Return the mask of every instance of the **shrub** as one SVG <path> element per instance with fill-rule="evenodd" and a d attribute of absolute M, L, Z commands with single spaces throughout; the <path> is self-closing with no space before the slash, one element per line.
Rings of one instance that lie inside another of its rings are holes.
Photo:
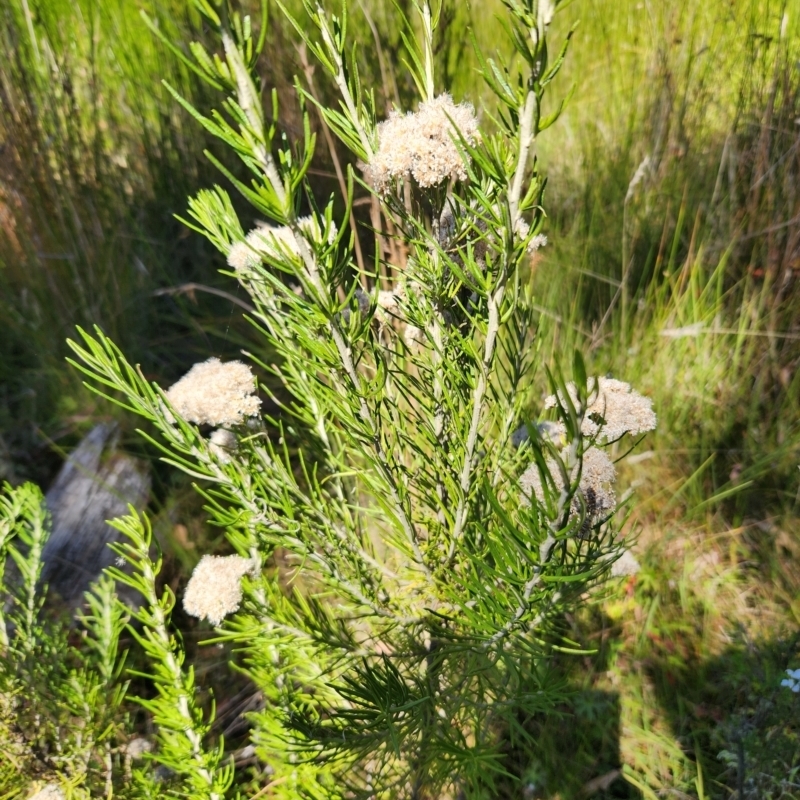
<path fill-rule="evenodd" d="M 410 22 L 406 36 L 420 107 L 378 123 L 372 94 L 362 85 L 347 39 L 347 3 L 338 18 L 306 2 L 316 37 L 290 21 L 342 95 L 338 108 L 319 106 L 322 118 L 359 165 L 347 170 L 345 218 L 334 218 L 334 198 L 319 206 L 306 180 L 315 145 L 307 115 L 302 140 L 293 144 L 280 129 L 276 97 L 268 118 L 252 71 L 266 32 L 254 38 L 251 20 L 228 5 L 196 1 L 197 9 L 220 38 L 220 54 L 192 45 L 193 68 L 226 95 L 220 110 L 206 117 L 175 93 L 203 126 L 235 151 L 253 176 L 249 186 L 219 167 L 267 222 L 246 233 L 225 190 L 217 186 L 190 199 L 190 225 L 221 249 L 254 304 L 251 319 L 274 356 L 254 366 L 283 385 L 279 393 L 261 384 L 275 411 L 260 414 L 255 379 L 245 364 L 210 361 L 195 366 L 171 389 L 149 383 L 99 328 L 71 345 L 92 387 L 153 423 L 166 460 L 199 479 L 213 523 L 222 527 L 235 555 L 201 561 L 184 597 L 184 609 L 217 625 L 216 640 L 236 645 L 238 666 L 264 694 L 264 708 L 249 715 L 251 744 L 272 797 L 494 797 L 498 781 L 509 777 L 504 742 L 526 736 L 521 720 L 534 713 L 552 714 L 567 690 L 551 654 L 576 649 L 565 633 L 564 614 L 596 598 L 625 549 L 619 533 L 613 449 L 656 425 L 650 403 L 621 382 L 587 377 L 581 353 L 572 355 L 572 381 L 566 382 L 557 368 L 547 371 L 552 390 L 537 419 L 528 418 L 534 371 L 545 368 L 537 352 L 527 260 L 542 245 L 544 182 L 532 157 L 533 140 L 559 117 L 541 113 L 546 89 L 564 61 L 567 41 L 551 60 L 546 36 L 556 5 L 548 0 L 507 0 L 507 26 L 517 57 L 511 69 L 480 56 L 481 75 L 500 108 L 496 119 L 479 120 L 472 105 L 456 103 L 435 81 L 432 41 L 439 17 L 427 2 L 417 2 L 419 46 Z M 114 523 L 128 538 L 110 575 L 140 591 L 145 601 L 129 626 L 147 661 L 152 694 L 140 700 L 156 725 L 156 747 L 126 789 L 148 797 L 160 779 L 177 796 L 218 798 L 246 779 L 209 735 L 213 711 L 204 710 L 182 647 L 171 632 L 172 590 L 158 591 L 148 521 L 134 511 Z M 348 221 L 356 191 L 368 194 L 375 209 L 372 266 L 360 271 L 354 257 L 356 237 L 368 238 Z"/>

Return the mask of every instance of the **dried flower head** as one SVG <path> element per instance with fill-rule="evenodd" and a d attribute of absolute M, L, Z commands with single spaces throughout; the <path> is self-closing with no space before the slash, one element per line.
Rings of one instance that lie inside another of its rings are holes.
<path fill-rule="evenodd" d="M 387 120 L 378 125 L 379 150 L 364 168 L 366 175 L 378 191 L 385 191 L 393 180 L 411 175 L 420 187 L 426 188 L 438 185 L 451 179 L 465 180 L 467 176 L 461 153 L 455 143 L 459 133 L 469 144 L 474 144 L 477 134 L 478 126 L 473 107 L 469 104 L 455 104 L 449 94 L 442 94 L 434 99 L 421 103 L 417 112 L 404 114 L 392 112 Z"/>
<path fill-rule="evenodd" d="M 640 570 L 640 564 L 633 555 L 630 550 L 625 550 L 622 554 L 613 564 L 611 568 L 611 576 L 616 578 L 619 577 L 628 577 L 637 574 Z"/>
<path fill-rule="evenodd" d="M 586 412 L 582 424 L 582 433 L 587 436 L 599 436 L 601 441 L 615 441 L 625 434 L 637 435 L 656 428 L 657 418 L 652 409 L 652 401 L 632 390 L 629 384 L 610 378 L 601 377 L 588 379 L 589 393 Z M 578 394 L 574 383 L 569 383 L 566 388 L 573 403 L 577 402 Z M 557 395 L 551 395 L 545 399 L 545 408 L 554 408 L 557 403 Z"/>
<path fill-rule="evenodd" d="M 232 454 L 237 450 L 238 444 L 236 437 L 232 432 L 224 428 L 220 428 L 213 431 L 209 439 L 209 449 L 222 463 L 226 464 L 230 462 Z"/>
<path fill-rule="evenodd" d="M 208 424 L 218 426 L 230 426 L 240 424 L 244 417 L 257 415 L 261 402 L 255 394 L 255 379 L 249 366 L 239 361 L 222 363 L 218 358 L 211 358 L 206 361 L 194 365 L 187 374 L 166 391 L 167 398 L 176 411 L 186 420 L 198 424 Z"/>
<path fill-rule="evenodd" d="M 238 610 L 242 597 L 241 578 L 252 572 L 254 567 L 253 561 L 236 555 L 224 557 L 204 555 L 196 566 L 186 588 L 183 601 L 184 609 L 191 615 L 201 619 L 206 618 L 217 627 L 226 616 Z"/>
<path fill-rule="evenodd" d="M 300 256 L 294 233 L 289 226 L 271 226 L 260 222 L 256 227 L 248 233 L 244 241 L 233 243 L 228 254 L 228 264 L 238 272 L 252 270 L 260 264 L 263 258 L 285 260 L 287 256 L 292 257 Z M 322 242 L 323 232 L 316 218 L 311 215 L 297 219 L 300 230 L 315 242 Z M 332 221 L 327 237 L 328 244 L 333 243 L 337 234 L 337 227 Z"/>
<path fill-rule="evenodd" d="M 616 504 L 616 498 L 612 485 L 616 479 L 616 470 L 614 464 L 604 450 L 592 446 L 584 452 L 579 488 L 586 511 L 586 517 L 590 522 L 603 517 L 613 510 Z M 520 478 L 520 486 L 530 499 L 533 495 L 541 503 L 545 503 L 545 493 L 539 466 L 534 461 Z M 545 460 L 549 472 L 557 491 L 561 492 L 565 488 L 561 470 L 553 457 L 548 455 Z M 576 495 L 572 501 L 571 516 L 579 515 L 581 508 L 581 499 Z M 574 481 L 577 477 L 579 465 L 575 464 L 570 472 L 570 480 Z"/>

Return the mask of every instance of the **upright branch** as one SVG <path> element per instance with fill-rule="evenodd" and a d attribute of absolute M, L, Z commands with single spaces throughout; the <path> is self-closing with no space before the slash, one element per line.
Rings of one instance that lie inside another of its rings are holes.
<path fill-rule="evenodd" d="M 192 668 L 185 672 L 182 667 L 184 655 L 168 628 L 170 612 L 174 604 L 174 597 L 168 587 L 160 597 L 155 586 L 161 562 L 153 562 L 150 557 L 152 534 L 148 521 L 132 511 L 131 515 L 114 521 L 114 525 L 129 541 L 115 544 L 113 548 L 119 557 L 133 568 L 132 575 L 115 567 L 108 570 L 111 576 L 141 593 L 146 604 L 132 614 L 142 627 L 141 631 L 130 625 L 129 630 L 146 652 L 154 669 L 153 680 L 158 691 L 158 698 L 138 700 L 142 706 L 153 713 L 162 744 L 157 757 L 160 762 L 186 778 L 194 797 L 222 800 L 234 776 L 230 768 L 221 766 L 223 745 L 207 751 L 203 743 L 209 728 L 196 704 Z"/>
<path fill-rule="evenodd" d="M 511 179 L 506 190 L 509 213 L 509 228 L 514 233 L 518 233 L 524 224 L 521 212 L 521 203 L 529 166 L 530 151 L 537 132 L 539 95 L 542 91 L 538 83 L 543 68 L 545 35 L 552 18 L 552 10 L 543 9 L 547 2 L 538 6 L 537 24 L 529 27 L 530 43 L 520 42 L 516 45 L 530 67 L 523 91 L 514 93 L 510 99 L 516 99 L 516 117 L 519 121 L 517 127 L 508 131 L 517 141 L 517 155 Z M 509 277 L 520 265 L 514 262 L 513 250 L 502 255 L 498 274 L 487 298 L 488 319 L 482 357 L 472 400 L 471 420 L 465 446 L 464 458 L 459 482 L 460 494 L 455 516 L 447 564 L 451 563 L 463 536 L 468 510 L 472 473 L 484 409 L 484 402 L 488 385 L 491 379 L 497 341 L 501 323 L 501 310 Z M 531 9 L 523 18 L 529 20 L 534 16 Z"/>
<path fill-rule="evenodd" d="M 288 195 L 273 157 L 262 144 L 265 140 L 263 114 L 260 103 L 253 102 L 254 84 L 229 33 L 223 30 L 223 40 L 227 58 L 236 79 L 235 85 L 237 100 L 249 123 L 251 131 L 243 130 L 245 138 L 253 131 L 259 161 L 263 167 L 265 177 L 280 206 L 286 225 L 290 228 L 294 238 L 294 245 L 301 258 L 304 270 L 304 284 L 310 288 L 313 297 L 327 318 L 328 329 L 341 359 L 341 366 L 357 398 L 361 418 L 368 430 L 376 462 L 388 487 L 396 515 L 404 531 L 419 567 L 429 573 L 419 546 L 406 501 L 401 498 L 396 480 L 382 445 L 379 432 L 363 390 L 361 379 L 355 367 L 352 349 L 336 317 L 330 310 L 331 286 L 324 283 L 317 255 L 301 227 L 294 209 L 294 198 Z M 335 67 L 335 78 L 348 108 L 349 120 L 356 129 L 366 154 L 372 154 L 371 145 L 363 127 L 345 76 L 343 54 L 323 10 L 318 5 L 317 16 L 325 45 Z"/>

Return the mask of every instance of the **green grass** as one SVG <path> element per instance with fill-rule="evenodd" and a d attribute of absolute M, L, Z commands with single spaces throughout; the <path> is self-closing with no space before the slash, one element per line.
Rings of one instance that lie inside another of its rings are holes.
<path fill-rule="evenodd" d="M 582 17 L 570 63 L 561 78 L 562 88 L 580 76 L 575 96 L 555 135 L 540 147 L 552 182 L 549 202 L 551 248 L 536 268 L 544 350 L 555 360 L 576 345 L 589 350 L 592 371 L 624 379 L 654 399 L 660 429 L 648 440 L 650 458 L 622 460 L 622 485 L 638 484 L 630 531 L 644 569 L 583 629 L 587 642 L 604 642 L 578 681 L 588 691 L 605 691 L 617 698 L 619 714 L 605 724 L 619 731 L 619 753 L 628 785 L 647 798 L 670 793 L 721 798 L 738 789 L 738 753 L 744 753 L 746 797 L 797 797 L 799 753 L 796 698 L 777 688 L 784 669 L 798 665 L 799 606 L 798 467 L 800 460 L 800 347 L 797 230 L 788 224 L 799 211 L 790 186 L 797 181 L 799 82 L 794 66 L 800 44 L 797 13 L 776 3 L 662 4 L 572 3 L 565 15 Z M 564 797 L 589 784 L 602 760 L 590 746 Z M 568 769 L 555 745 L 545 757 L 556 771 Z M 632 181 L 646 156 L 651 162 L 640 183 Z M 609 796 L 623 791 L 617 780 Z"/>
<path fill-rule="evenodd" d="M 162 77 L 203 107 L 204 92 L 148 30 L 135 4 L 122 0 L 67 2 L 14 0 L 0 9 L 0 81 L 4 111 L 0 121 L 3 162 L 0 184 L 0 312 L 3 322 L 0 353 L 0 478 L 49 480 L 62 448 L 71 446 L 98 415 L 110 412 L 90 399 L 74 371 L 65 368 L 66 340 L 78 325 L 100 325 L 150 374 L 172 380 L 200 353 L 234 351 L 247 329 L 234 302 L 201 291 L 204 284 L 238 293 L 228 280 L 217 274 L 224 261 L 173 217 L 185 212 L 187 196 L 216 177 L 201 153 L 208 143 L 160 84 Z M 150 3 L 148 9 L 168 36 L 184 40 L 196 35 L 180 4 Z M 187 283 L 201 284 L 201 289 L 189 294 L 156 294 Z"/>
<path fill-rule="evenodd" d="M 537 735 L 538 751 L 510 750 L 510 762 L 522 781 L 507 796 L 612 797 L 729 797 L 738 787 L 736 756 L 745 751 L 747 797 L 799 797 L 800 790 L 780 787 L 800 758 L 797 697 L 776 690 L 783 668 L 800 666 L 796 635 L 800 624 L 800 227 L 787 223 L 799 215 L 800 129 L 800 13 L 786 4 L 756 0 L 711 3 L 572 0 L 557 19 L 561 33 L 580 20 L 555 96 L 577 87 L 563 118 L 536 146 L 550 180 L 547 199 L 550 244 L 534 268 L 542 351 L 553 364 L 580 346 L 594 374 L 612 373 L 654 399 L 660 428 L 646 443 L 650 457 L 623 458 L 621 485 L 638 487 L 629 528 L 643 571 L 574 625 L 575 635 L 598 653 L 563 662 L 580 694 L 562 718 L 525 721 Z M 98 323 L 155 378 L 170 379 L 198 357 L 231 352 L 249 341 L 238 307 L 210 294 L 153 297 L 154 290 L 193 281 L 236 294 L 232 280 L 215 275 L 222 261 L 174 220 L 189 194 L 218 180 L 203 161 L 204 137 L 172 104 L 159 82 L 164 76 L 202 107 L 206 99 L 197 85 L 149 34 L 131 2 L 38 0 L 28 22 L 21 0 L 1 10 L 0 85 L 4 102 L 19 113 L 0 120 L 0 140 L 13 155 L 0 178 L 0 315 L 5 329 L 0 341 L 0 476 L 45 478 L 57 463 L 50 448 L 68 447 L 100 412 L 61 360 L 72 325 Z M 351 24 L 380 107 L 409 101 L 411 89 L 389 3 L 369 5 L 381 44 L 381 65 L 366 18 L 356 11 Z M 483 48 L 502 47 L 495 3 L 454 6 L 438 59 L 457 100 L 480 97 L 465 31 L 471 24 Z M 176 555 L 176 575 L 196 557 L 175 532 L 176 519 L 202 538 L 202 518 L 183 484 L 165 476 L 159 490 L 159 526 Z M 288 83 L 296 57 L 281 26 L 276 26 L 262 70 L 267 86 L 277 81 L 291 131 L 297 119 Z M 179 5 L 159 6 L 162 29 L 183 40 L 194 34 Z M 326 194 L 335 183 L 321 174 L 315 190 Z M 319 170 L 329 174 L 328 156 L 320 144 Z M 625 780 L 601 782 L 620 766 Z"/>

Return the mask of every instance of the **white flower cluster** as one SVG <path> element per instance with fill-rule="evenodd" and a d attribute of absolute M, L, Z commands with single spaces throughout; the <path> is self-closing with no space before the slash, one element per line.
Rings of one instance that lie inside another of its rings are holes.
<path fill-rule="evenodd" d="M 385 191 L 395 179 L 412 176 L 419 186 L 425 188 L 433 187 L 451 179 L 465 180 L 467 176 L 461 154 L 456 144 L 458 134 L 471 145 L 475 143 L 478 127 L 474 109 L 470 104 L 455 104 L 449 94 L 442 94 L 434 99 L 420 104 L 418 112 L 403 114 L 393 111 L 387 120 L 378 125 L 379 150 L 364 168 L 366 176 L 378 191 Z"/>
<path fill-rule="evenodd" d="M 656 429 L 657 418 L 652 409 L 652 401 L 632 390 L 630 385 L 621 381 L 603 377 L 588 379 L 589 394 L 588 405 L 582 424 L 582 433 L 587 436 L 598 436 L 601 441 L 610 442 L 618 439 L 625 434 L 636 435 Z M 545 399 L 545 408 L 554 408 L 560 399 L 562 403 L 564 398 L 551 395 Z M 571 401 L 576 404 L 578 397 L 577 390 L 574 383 L 568 383 L 567 388 Z"/>
<path fill-rule="evenodd" d="M 251 270 L 258 266 L 265 257 L 284 261 L 287 256 L 292 257 L 300 256 L 294 233 L 289 226 L 272 226 L 264 224 L 260 224 L 248 233 L 244 241 L 234 242 L 229 251 L 227 261 L 232 268 L 239 272 Z M 319 242 L 323 240 L 323 233 L 316 218 L 311 215 L 297 219 L 298 226 L 312 241 Z M 332 222 L 327 237 L 328 244 L 334 243 L 337 233 L 337 226 Z"/>
<path fill-rule="evenodd" d="M 548 240 L 546 235 L 541 233 L 532 237 L 527 246 L 528 253 L 535 254 L 538 250 L 547 245 Z M 527 238 L 530 232 L 530 226 L 524 219 L 519 219 L 515 226 L 515 231 L 521 239 Z"/>
<path fill-rule="evenodd" d="M 241 424 L 244 417 L 255 416 L 260 409 L 260 400 L 255 394 L 256 386 L 254 377 L 249 366 L 239 361 L 222 363 L 218 358 L 212 358 L 194 365 L 187 374 L 166 391 L 167 398 L 176 411 L 186 420 L 198 424 L 208 424 L 216 426 L 229 426 Z"/>
<path fill-rule="evenodd" d="M 584 454 L 579 486 L 586 508 L 587 517 L 592 520 L 601 518 L 613 510 L 616 504 L 616 498 L 612 485 L 616 479 L 616 470 L 614 464 L 604 450 L 592 446 Z M 538 464 L 534 461 L 520 478 L 520 486 L 530 499 L 532 494 L 542 504 L 545 500 L 545 492 Z M 557 491 L 562 492 L 565 487 L 561 470 L 553 457 L 548 455 L 545 462 Z M 577 495 L 572 500 L 571 516 L 580 513 L 581 502 Z M 570 480 L 574 481 L 577 476 L 579 465 L 575 464 L 571 471 Z"/>
<path fill-rule="evenodd" d="M 62 788 L 55 784 L 51 783 L 46 785 L 36 793 L 27 800 L 65 800 L 65 794 Z"/>
<path fill-rule="evenodd" d="M 781 686 L 789 688 L 793 693 L 800 693 L 800 669 L 794 670 L 786 670 L 786 672 L 789 677 L 781 681 Z"/>
<path fill-rule="evenodd" d="M 543 247 L 547 246 L 548 240 L 546 234 L 538 234 L 533 237 L 529 243 L 527 248 L 528 252 L 532 254 L 536 252 Z"/>
<path fill-rule="evenodd" d="M 224 557 L 205 555 L 197 565 L 186 587 L 183 601 L 184 609 L 191 615 L 201 619 L 207 618 L 212 625 L 218 626 L 226 616 L 238 610 L 242 597 L 241 579 L 247 574 L 253 572 L 254 562 L 236 555 Z"/>

